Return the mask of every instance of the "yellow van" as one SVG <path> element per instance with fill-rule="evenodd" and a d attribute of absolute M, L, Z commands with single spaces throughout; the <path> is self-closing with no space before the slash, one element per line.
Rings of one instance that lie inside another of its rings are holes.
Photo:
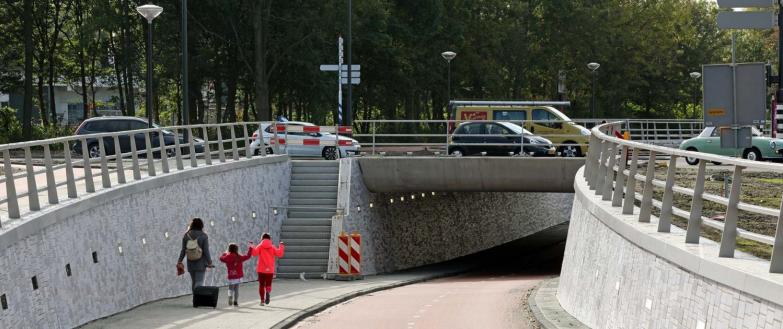
<path fill-rule="evenodd" d="M 455 120 L 454 126 L 463 121 L 490 120 L 511 122 L 522 126 L 534 134 L 549 139 L 557 148 L 557 154 L 564 157 L 580 157 L 586 154 L 590 131 L 584 127 L 573 122 L 569 117 L 550 105 L 564 105 L 568 102 L 561 103 L 557 102 L 498 102 L 460 101 L 451 101 L 450 105 L 451 119 Z"/>

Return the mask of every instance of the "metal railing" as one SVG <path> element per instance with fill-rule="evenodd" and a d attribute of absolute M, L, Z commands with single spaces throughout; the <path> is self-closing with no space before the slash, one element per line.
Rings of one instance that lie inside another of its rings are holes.
<path fill-rule="evenodd" d="M 783 274 L 783 204 L 777 209 L 741 202 L 743 170 L 752 168 L 783 175 L 783 165 L 768 163 L 682 150 L 625 140 L 614 137 L 614 131 L 621 129 L 624 121 L 618 121 L 593 128 L 590 143 L 591 152 L 587 155 L 584 176 L 590 188 L 605 201 L 611 201 L 612 207 L 622 207 L 622 214 L 633 215 L 635 202 L 640 201 L 639 222 L 650 222 L 653 207 L 660 209 L 657 232 L 671 232 L 672 215 L 687 219 L 687 226 L 685 243 L 699 244 L 702 225 L 722 231 L 719 254 L 720 257 L 734 257 L 738 237 L 772 246 L 770 272 Z M 733 167 L 733 178 L 728 198 L 705 191 L 706 162 L 718 162 Z M 743 230 L 737 227 L 740 210 L 756 214 L 777 217 L 776 232 L 774 237 Z M 679 157 L 699 160 L 694 189 L 678 186 L 675 181 Z M 705 201 L 716 203 L 726 207 L 726 214 L 723 223 L 703 217 L 702 212 Z M 665 181 L 654 179 L 656 160 L 659 156 L 668 156 L 668 167 Z M 673 202 L 675 193 L 692 197 L 691 210 L 685 210 L 674 207 Z M 641 152 L 648 152 L 649 156 L 644 174 L 637 173 Z M 659 200 L 654 199 L 654 188 L 663 189 L 663 197 Z M 644 182 L 642 194 L 636 193 L 636 182 Z"/>
<path fill-rule="evenodd" d="M 68 199 L 74 199 L 80 195 L 94 193 L 102 188 L 109 188 L 171 172 L 205 166 L 253 157 L 255 150 L 251 149 L 252 135 L 261 123 L 226 123 L 163 127 L 126 131 L 72 136 L 50 139 L 0 145 L 3 161 L 0 182 L 0 214 L 7 213 L 7 219 L 16 219 L 28 212 L 40 211 L 42 207 L 40 199 L 45 197 L 49 205 L 54 205 Z M 80 155 L 72 151 L 77 143 Z M 263 147 L 258 154 L 265 155 Z M 193 136 L 185 140 L 183 136 Z"/>
<path fill-rule="evenodd" d="M 575 125 L 590 128 L 605 122 L 622 121 L 622 130 L 630 133 L 632 140 L 659 145 L 676 146 L 683 140 L 697 136 L 703 130 L 703 122 L 699 120 L 622 119 L 615 120 L 605 119 L 576 119 L 567 121 L 559 120 L 470 120 L 470 122 L 510 122 L 527 129 L 535 135 L 552 140 L 555 147 L 560 151 L 567 147 L 580 146 L 582 156 L 588 148 L 587 135 L 582 134 Z M 468 120 L 355 120 L 356 129 L 353 136 L 363 145 L 363 153 L 375 155 L 395 152 L 410 155 L 418 154 L 431 155 L 447 155 L 449 147 L 461 145 L 450 140 L 456 125 Z M 562 133 L 559 129 L 571 124 L 573 133 Z M 481 135 L 485 137 L 497 137 L 509 135 Z M 481 144 L 488 146 L 502 146 L 507 144 Z"/>

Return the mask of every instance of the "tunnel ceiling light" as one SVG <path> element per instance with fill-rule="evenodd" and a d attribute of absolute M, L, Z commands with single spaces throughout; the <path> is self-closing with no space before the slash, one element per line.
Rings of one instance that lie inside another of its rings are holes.
<path fill-rule="evenodd" d="M 411 196 L 411 200 L 414 200 L 415 199 L 415 195 L 412 194 Z"/>
<path fill-rule="evenodd" d="M 210 220 L 210 226 L 214 227 L 215 223 L 214 220 Z"/>
<path fill-rule="evenodd" d="M 423 198 L 427 195 L 425 193 L 421 193 L 421 197 Z"/>
<path fill-rule="evenodd" d="M 277 208 L 273 208 L 273 214 L 276 215 L 278 214 L 278 212 Z"/>
<path fill-rule="evenodd" d="M 394 203 L 394 199 L 392 199 L 394 198 L 390 199 L 390 203 Z"/>
<path fill-rule="evenodd" d="M 369 205 L 370 208 L 373 208 L 374 206 L 373 202 L 372 204 L 371 202 Z"/>
<path fill-rule="evenodd" d="M 143 238 L 141 239 L 142 245 L 146 245 L 147 242 L 146 239 L 147 238 Z"/>
<path fill-rule="evenodd" d="M 256 219 L 257 215 L 255 211 L 254 210 L 251 214 L 251 217 L 254 219 Z"/>
<path fill-rule="evenodd" d="M 234 216 L 232 216 L 231 219 L 232 222 L 236 222 L 236 217 Z"/>
<path fill-rule="evenodd" d="M 400 201 L 404 201 L 405 199 L 405 198 L 401 196 L 400 199 Z"/>

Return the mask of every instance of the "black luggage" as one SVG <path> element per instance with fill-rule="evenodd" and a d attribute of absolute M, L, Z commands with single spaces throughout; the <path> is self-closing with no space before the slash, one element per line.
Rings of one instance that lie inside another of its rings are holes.
<path fill-rule="evenodd" d="M 199 286 L 194 288 L 193 295 L 193 307 L 209 307 L 216 308 L 217 306 L 219 295 L 219 288 L 215 286 Z M 212 284 L 214 284 L 214 273 L 213 273 L 212 278 Z M 209 272 L 213 272 L 215 271 L 213 270 Z"/>

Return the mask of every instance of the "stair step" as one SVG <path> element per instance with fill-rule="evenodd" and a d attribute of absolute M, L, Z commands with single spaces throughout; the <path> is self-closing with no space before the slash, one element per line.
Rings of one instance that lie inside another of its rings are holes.
<path fill-rule="evenodd" d="M 337 179 L 308 179 L 304 180 L 298 179 L 292 179 L 290 183 L 291 186 L 332 186 L 337 187 Z"/>
<path fill-rule="evenodd" d="M 290 198 L 289 201 L 289 206 L 305 206 L 309 205 L 313 206 L 324 205 L 335 207 L 337 203 L 337 198 L 331 199 L 321 199 L 299 198 Z"/>
<path fill-rule="evenodd" d="M 295 186 L 292 184 L 289 189 L 290 192 L 331 192 L 336 193 L 337 191 L 337 186 L 336 184 L 332 186 Z"/>
<path fill-rule="evenodd" d="M 330 160 L 292 160 L 292 167 L 339 167 L 339 162 Z"/>
<path fill-rule="evenodd" d="M 288 215 L 289 218 L 300 218 L 321 219 L 330 220 L 336 213 L 334 210 L 328 211 L 321 210 L 317 211 L 310 211 L 303 209 L 297 209 L 293 210 L 289 210 Z"/>
<path fill-rule="evenodd" d="M 291 180 L 332 180 L 337 181 L 339 175 L 336 173 L 296 173 L 291 175 Z"/>
<path fill-rule="evenodd" d="M 313 252 L 294 251 L 290 251 L 286 250 L 285 257 L 280 259 L 281 262 L 287 259 L 309 259 L 322 261 L 326 262 L 329 256 L 328 250 L 324 252 L 323 251 Z"/>
<path fill-rule="evenodd" d="M 328 259 L 328 254 L 330 247 L 328 244 L 323 246 L 301 245 L 287 245 L 285 248 L 285 258 L 291 253 L 302 253 L 311 252 L 322 253 L 326 253 Z"/>
<path fill-rule="evenodd" d="M 286 279 L 300 279 L 300 273 L 282 273 L 278 272 L 276 275 L 277 278 Z M 323 271 L 313 272 L 305 272 L 305 276 L 304 274 L 305 279 L 320 279 L 322 278 L 322 274 L 326 272 L 326 270 L 321 270 Z"/>
<path fill-rule="evenodd" d="M 320 259 L 312 259 L 304 258 L 300 259 L 294 258 L 290 258 L 286 257 L 279 260 L 279 266 L 324 266 L 328 265 L 328 256 Z"/>
<path fill-rule="evenodd" d="M 334 192 L 328 191 L 330 192 L 289 192 L 289 199 L 337 199 L 337 195 L 336 191 Z"/>
<path fill-rule="evenodd" d="M 282 233 L 311 232 L 315 232 L 324 233 L 322 232 L 331 233 L 331 225 L 316 226 L 316 225 L 301 226 L 295 225 L 284 224 L 282 227 Z"/>
<path fill-rule="evenodd" d="M 335 166 L 331 167 L 323 167 L 301 166 L 292 166 L 292 174 L 339 174 L 339 167 Z"/>
<path fill-rule="evenodd" d="M 286 240 L 280 239 L 284 241 L 287 249 L 289 245 L 292 246 L 310 246 L 329 247 L 330 243 L 330 239 L 318 239 L 296 238 L 289 239 L 284 239 Z"/>
<path fill-rule="evenodd" d="M 331 218 L 294 218 L 288 217 L 283 223 L 283 228 L 289 226 L 326 226 L 331 227 Z"/>
<path fill-rule="evenodd" d="M 302 272 L 311 273 L 323 273 L 327 271 L 329 265 L 326 264 L 322 265 L 303 265 L 281 266 L 278 267 L 278 273 L 296 273 L 297 275 Z"/>
<path fill-rule="evenodd" d="M 285 231 L 281 232 L 280 239 L 284 241 L 290 239 L 324 239 L 329 241 L 331 234 L 331 230 L 325 232 L 295 232 Z"/>

